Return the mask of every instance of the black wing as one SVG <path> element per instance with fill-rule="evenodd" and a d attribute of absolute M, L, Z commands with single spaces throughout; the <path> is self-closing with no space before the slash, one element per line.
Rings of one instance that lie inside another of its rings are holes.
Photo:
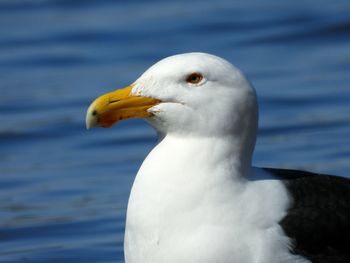
<path fill-rule="evenodd" d="M 286 233 L 293 241 L 293 245 L 292 252 L 300 255 L 315 263 L 350 263 L 350 179 L 341 177 L 317 174 L 301 171 L 282 169 L 264 168 L 269 172 L 282 179 L 286 184 L 287 188 L 294 199 L 292 206 L 288 209 L 288 214 L 281 220 L 280 224 Z"/>

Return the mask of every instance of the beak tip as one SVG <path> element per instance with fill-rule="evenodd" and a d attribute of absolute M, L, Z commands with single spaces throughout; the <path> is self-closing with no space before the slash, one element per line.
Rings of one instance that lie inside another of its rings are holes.
<path fill-rule="evenodd" d="M 88 130 L 92 128 L 97 126 L 97 121 L 98 123 L 97 119 L 98 120 L 96 112 L 92 109 L 94 108 L 90 106 L 88 110 L 87 109 L 86 120 L 86 129 Z"/>
<path fill-rule="evenodd" d="M 91 127 L 92 128 L 91 122 L 90 122 L 89 118 L 86 118 L 86 128 L 88 131 Z"/>
<path fill-rule="evenodd" d="M 91 116 L 87 116 L 86 119 L 86 129 L 88 130 L 92 128 L 97 126 L 97 118 L 94 118 L 96 117 L 89 115 Z"/>

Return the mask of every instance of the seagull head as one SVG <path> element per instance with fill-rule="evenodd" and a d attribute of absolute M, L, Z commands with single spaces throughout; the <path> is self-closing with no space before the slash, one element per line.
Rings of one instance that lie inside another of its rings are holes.
<path fill-rule="evenodd" d="M 169 134 L 185 136 L 222 136 L 226 135 L 245 136 L 255 137 L 258 115 L 256 95 L 254 89 L 241 72 L 226 60 L 210 54 L 202 53 L 186 53 L 165 58 L 152 66 L 128 87 L 107 93 L 97 98 L 90 106 L 87 112 L 86 119 L 86 128 L 99 127 L 110 127 L 119 121 L 131 118 L 144 118 L 160 133 L 164 135 Z"/>

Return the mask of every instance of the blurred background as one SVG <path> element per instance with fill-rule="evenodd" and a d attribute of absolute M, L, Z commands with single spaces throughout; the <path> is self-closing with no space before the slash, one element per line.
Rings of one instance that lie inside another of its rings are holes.
<path fill-rule="evenodd" d="M 0 0 L 0 247 L 0 262 L 123 262 L 123 239 L 125 212 L 131 184 L 141 162 L 157 141 L 154 131 L 141 120 L 128 120 L 111 129 L 86 130 L 84 122 L 87 107 L 96 96 L 131 83 L 152 64 L 164 57 L 178 53 L 197 51 L 209 52 L 226 58 L 244 71 L 257 89 L 260 106 L 260 127 L 254 162 L 258 166 L 287 167 L 350 176 L 350 2 L 346 0 L 241 1 L 217 0 L 168 1 L 58 0 Z"/>

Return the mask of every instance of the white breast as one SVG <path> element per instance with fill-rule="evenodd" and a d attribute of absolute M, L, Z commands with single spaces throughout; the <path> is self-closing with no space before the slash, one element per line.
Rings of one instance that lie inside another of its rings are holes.
<path fill-rule="evenodd" d="M 232 262 L 247 263 L 257 262 L 262 263 L 308 262 L 291 254 L 288 249 L 289 243 L 278 223 L 285 214 L 290 202 L 285 187 L 280 181 L 271 179 L 265 180 L 260 180 L 261 171 L 254 169 L 254 180 L 248 180 L 240 177 L 235 162 L 240 163 L 232 156 L 228 156 L 224 148 L 232 147 L 226 141 L 211 139 L 206 140 L 188 139 L 181 139 L 173 137 L 166 137 L 149 155 L 144 162 L 137 175 L 130 196 L 128 207 L 125 238 L 125 263 L 228 263 Z"/>

